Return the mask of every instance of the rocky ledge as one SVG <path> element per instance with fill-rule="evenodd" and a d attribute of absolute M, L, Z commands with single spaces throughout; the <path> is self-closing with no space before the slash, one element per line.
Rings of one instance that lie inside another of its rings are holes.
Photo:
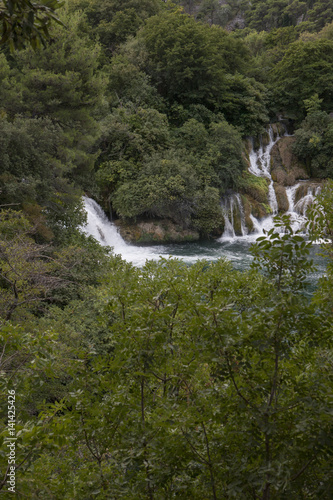
<path fill-rule="evenodd" d="M 148 245 L 155 244 L 180 243 L 198 241 L 200 236 L 196 230 L 185 229 L 171 221 L 166 219 L 155 220 L 153 221 L 140 221 L 136 223 L 130 223 L 120 220 L 115 221 L 115 223 L 119 229 L 120 234 L 125 241 L 132 244 Z"/>

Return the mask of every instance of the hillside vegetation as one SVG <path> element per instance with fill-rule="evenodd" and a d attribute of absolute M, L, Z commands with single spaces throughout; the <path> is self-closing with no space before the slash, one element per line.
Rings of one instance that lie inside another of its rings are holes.
<path fill-rule="evenodd" d="M 257 1 L 67 0 L 61 8 L 59 1 L 0 0 L 0 377 L 1 396 L 0 433 L 1 494 L 5 498 L 103 500 L 225 499 L 264 500 L 329 500 L 333 497 L 332 453 L 333 211 L 333 8 L 330 0 L 279 0 Z M 268 191 L 267 181 L 247 173 L 250 136 L 256 144 L 270 122 L 277 132 L 282 122 L 295 134 L 271 151 L 280 209 L 287 208 L 284 188 L 298 177 L 281 164 L 286 156 L 299 172 L 323 185 L 322 193 L 308 214 L 309 241 L 294 233 L 287 215 L 277 218 L 276 227 L 252 247 L 254 261 L 249 272 L 236 272 L 223 258 L 214 263 L 199 261 L 191 267 L 173 258 L 147 263 L 139 270 L 79 231 L 85 219 L 81 195 L 93 196 L 120 224 L 145 224 L 160 219 L 203 238 L 219 235 L 224 224 L 219 200 L 228 192 L 238 190 L 254 204 L 262 217 Z M 328 268 L 311 298 L 306 291 L 308 273 L 314 270 L 308 253 L 312 241 L 321 241 Z M 9 463 L 8 438 L 15 435 L 16 462 Z"/>

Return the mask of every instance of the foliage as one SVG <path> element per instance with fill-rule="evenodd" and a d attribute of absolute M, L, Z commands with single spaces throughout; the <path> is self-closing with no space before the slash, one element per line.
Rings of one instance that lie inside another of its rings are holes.
<path fill-rule="evenodd" d="M 297 292 L 304 287 L 304 280 L 309 272 L 313 267 L 312 261 L 308 259 L 309 251 L 311 243 L 306 243 L 303 237 L 299 233 L 302 231 L 294 232 L 292 227 L 290 217 L 286 215 L 274 217 L 275 227 L 269 230 L 265 236 L 257 238 L 256 244 L 251 249 L 255 258 L 253 265 L 258 268 L 266 271 L 268 279 L 274 283 L 275 287 L 278 292 Z"/>
<path fill-rule="evenodd" d="M 295 133 L 296 140 L 294 144 L 293 149 L 297 156 L 307 164 L 311 176 L 316 177 L 323 177 L 325 178 L 333 176 L 333 166 L 332 162 L 333 148 L 333 121 L 329 114 L 320 110 L 320 106 L 321 100 L 318 99 L 318 93 L 311 99 L 306 101 L 308 113 L 305 119 Z"/>
<path fill-rule="evenodd" d="M 49 30 L 51 23 L 54 22 L 61 24 L 61 22 L 55 11 L 60 8 L 64 3 L 59 0 L 41 0 L 37 3 L 30 0 L 2 0 L 0 7 L 0 44 L 9 44 L 11 50 L 24 48 L 28 42 L 34 49 L 39 48 L 50 37 Z"/>
<path fill-rule="evenodd" d="M 250 128 L 254 117 L 252 114 L 243 126 L 238 115 L 252 111 L 258 106 L 254 116 L 261 125 L 267 119 L 263 94 L 264 88 L 244 76 L 236 74 L 245 70 L 248 54 L 244 45 L 241 40 L 230 36 L 223 30 L 216 26 L 210 28 L 206 25 L 195 22 L 193 18 L 185 15 L 178 11 L 174 11 L 162 16 L 150 18 L 140 34 L 144 41 L 147 49 L 150 63 L 148 70 L 154 82 L 162 96 L 167 98 L 171 104 L 175 101 L 187 107 L 192 104 L 202 104 L 210 109 L 226 111 L 229 121 L 247 131 L 256 129 L 256 124 Z"/>
<path fill-rule="evenodd" d="M 115 192 L 113 200 L 113 205 L 119 214 L 126 217 L 134 217 L 145 213 L 159 217 L 169 217 L 180 223 L 184 224 L 185 227 L 189 225 L 191 213 L 193 212 L 193 197 L 196 190 L 199 187 L 198 180 L 195 175 L 195 170 L 189 161 L 179 156 L 175 151 L 169 150 L 163 155 L 158 154 L 154 155 L 146 161 L 140 173 L 133 181 L 124 184 Z"/>
<path fill-rule="evenodd" d="M 96 176 L 104 194 L 111 202 L 113 208 L 121 217 L 132 218 L 143 216 L 169 218 L 186 227 L 193 225 L 206 235 L 210 233 L 208 221 L 203 219 L 212 213 L 211 227 L 216 229 L 221 226 L 221 214 L 217 188 L 222 193 L 228 188 L 237 186 L 244 164 L 242 157 L 242 142 L 237 130 L 226 122 L 220 114 L 208 127 L 193 118 L 185 122 L 182 127 L 174 131 L 173 138 L 169 132 L 166 117 L 155 110 L 138 108 L 135 114 L 129 109 L 122 108 L 117 110 L 104 121 L 106 134 L 102 136 L 104 151 L 101 152 L 99 170 Z"/>
<path fill-rule="evenodd" d="M 2 318 L 8 321 L 17 310 L 29 308 L 50 297 L 52 290 L 64 285 L 63 281 L 54 275 L 57 265 L 48 253 L 46 245 L 37 245 L 31 236 L 34 231 L 30 224 L 19 212 L 5 211 L 1 212 L 0 227 L 1 238 L 0 243 L 0 281 L 1 285 L 0 294 L 1 314 Z"/>
<path fill-rule="evenodd" d="M 276 104 L 280 110 L 284 110 L 288 115 L 299 120 L 303 118 L 305 109 L 304 100 L 308 99 L 316 93 L 323 101 L 323 109 L 329 112 L 332 108 L 332 81 L 331 77 L 333 66 L 332 60 L 333 50 L 333 41 L 322 39 L 308 42 L 298 41 L 291 44 L 283 58 L 275 67 L 272 73 L 273 78 L 272 85 Z"/>
<path fill-rule="evenodd" d="M 19 492 L 34 491 L 36 497 L 88 495 L 103 499 L 112 497 L 129 498 L 188 497 L 195 498 L 297 498 L 305 494 L 328 499 L 331 495 L 332 472 L 330 466 L 331 423 L 328 399 L 332 381 L 329 375 L 332 320 L 313 307 L 301 291 L 309 265 L 305 266 L 308 244 L 292 233 L 287 219 L 280 219 L 287 232 L 272 231 L 255 246 L 256 261 L 267 273 L 267 279 L 253 269 L 250 273 L 237 273 L 223 259 L 211 264 L 200 260 L 191 267 L 172 259 L 149 262 L 140 270 L 117 258 L 112 260 L 101 288 L 95 291 L 95 304 L 104 332 L 105 350 L 96 355 L 92 348 L 100 342 L 97 334 L 91 338 L 90 353 L 82 353 L 64 368 L 69 376 L 66 399 L 57 415 L 53 405 L 45 406 L 38 421 L 48 422 L 28 466 L 22 466 Z M 81 312 L 80 321 L 92 324 Z"/>
<path fill-rule="evenodd" d="M 333 297 L 332 248 L 332 182 L 328 182 L 309 213 L 311 240 L 323 239 L 329 265 L 312 300 L 305 291 L 307 273 L 314 268 L 308 259 L 309 243 L 293 231 L 289 218 L 276 219 L 277 225 L 255 244 L 253 267 L 247 272 L 236 272 L 223 258 L 215 262 L 197 261 L 192 267 L 174 259 L 161 259 L 137 269 L 79 232 L 85 218 L 80 200 L 83 188 L 100 197 L 122 218 L 161 217 L 198 230 L 203 238 L 221 234 L 223 223 L 219 197 L 229 189 L 241 189 L 263 200 L 267 194 L 267 180 L 247 175 L 242 135 L 257 133 L 277 108 L 298 119 L 294 152 L 308 163 L 314 176 L 332 176 L 331 84 L 332 42 L 330 25 L 317 34 L 332 7 L 325 2 L 271 1 L 182 2 L 197 20 L 172 5 L 155 0 L 71 0 L 61 19 L 67 28 L 53 25 L 45 50 L 0 53 L 0 193 L 0 299 L 1 305 L 0 346 L 1 393 L 0 444 L 8 436 L 5 400 L 9 389 L 17 389 L 17 497 L 37 498 L 158 499 L 166 498 L 270 500 L 332 498 L 332 425 L 331 421 Z M 229 34 L 219 27 L 241 14 L 250 27 Z M 6 495 L 7 457 L 5 446 L 1 447 L 2 492 Z M 258 33 L 252 27 L 271 30 Z"/>
<path fill-rule="evenodd" d="M 54 249 L 50 243 L 46 244 L 37 243 L 34 238 L 39 233 L 44 234 L 43 218 L 34 220 L 34 226 L 21 212 L 10 210 L 3 210 L 0 214 L 0 289 L 1 319 L 20 321 L 24 318 L 44 312 L 47 304 L 51 302 L 63 305 L 74 298 L 80 296 L 86 286 L 96 284 L 107 261 L 108 249 L 104 250 L 97 243 L 78 234 L 74 240 L 73 230 L 65 248 Z"/>
<path fill-rule="evenodd" d="M 140 70 L 138 66 L 130 62 L 126 56 L 119 55 L 113 57 L 110 65 L 107 70 L 108 78 L 108 86 L 110 98 L 110 104 L 113 109 L 121 105 L 128 106 L 131 102 L 135 109 L 140 107 L 157 108 L 160 112 L 163 107 L 163 103 L 161 98 L 158 94 L 156 88 L 152 86 L 149 76 L 144 72 Z"/>
<path fill-rule="evenodd" d="M 161 7 L 159 0 L 72 0 L 69 7 L 73 11 L 83 11 L 87 20 L 87 30 L 90 36 L 95 39 L 98 37 L 107 56 L 110 56 L 115 47 L 126 40 L 130 35 L 135 35 L 146 19 L 158 13 Z"/>
<path fill-rule="evenodd" d="M 309 208 L 307 216 L 309 220 L 308 226 L 310 233 L 310 237 L 312 241 L 317 241 L 321 238 L 323 239 L 322 246 L 324 250 L 325 250 L 331 261 L 333 261 L 333 253 L 332 249 L 333 245 L 333 209 L 332 211 L 333 203 L 333 189 L 332 191 L 333 184 L 333 180 L 327 180 L 324 185 L 320 193 L 316 198 L 315 203 Z"/>

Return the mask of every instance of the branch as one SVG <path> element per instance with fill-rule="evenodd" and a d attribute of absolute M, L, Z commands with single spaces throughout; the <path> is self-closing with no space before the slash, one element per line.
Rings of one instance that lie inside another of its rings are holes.
<path fill-rule="evenodd" d="M 256 407 L 246 398 L 243 395 L 240 391 L 237 385 L 233 375 L 232 372 L 229 360 L 227 354 L 226 356 L 227 364 L 229 373 L 232 381 L 237 393 L 241 399 L 243 399 L 246 404 L 255 410 L 258 411 Z"/>
<path fill-rule="evenodd" d="M 198 452 L 187 437 L 182 427 L 181 430 L 184 437 L 190 446 L 191 448 L 198 457 L 199 457 L 200 461 L 208 466 L 209 466 L 209 462 Z"/>
<path fill-rule="evenodd" d="M 318 455 L 319 451 L 300 469 L 300 471 L 291 478 L 291 481 L 295 481 L 307 468 L 313 461 L 316 457 Z"/>

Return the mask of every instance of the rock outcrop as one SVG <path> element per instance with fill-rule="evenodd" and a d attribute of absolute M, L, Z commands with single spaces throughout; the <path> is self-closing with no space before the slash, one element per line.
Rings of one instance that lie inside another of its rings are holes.
<path fill-rule="evenodd" d="M 271 153 L 271 175 L 274 182 L 284 186 L 291 186 L 295 184 L 298 179 L 309 179 L 309 175 L 306 170 L 305 166 L 296 156 L 292 151 L 292 146 L 295 141 L 295 137 L 285 136 L 280 139 L 273 147 Z"/>
<path fill-rule="evenodd" d="M 152 221 L 142 221 L 135 223 L 127 223 L 122 220 L 115 221 L 115 223 L 119 229 L 120 234 L 125 241 L 132 244 L 138 244 L 143 245 L 175 243 L 191 242 L 199 240 L 199 232 L 195 231 L 196 230 L 185 229 L 171 221 L 166 219 L 159 220 L 155 219 Z"/>

